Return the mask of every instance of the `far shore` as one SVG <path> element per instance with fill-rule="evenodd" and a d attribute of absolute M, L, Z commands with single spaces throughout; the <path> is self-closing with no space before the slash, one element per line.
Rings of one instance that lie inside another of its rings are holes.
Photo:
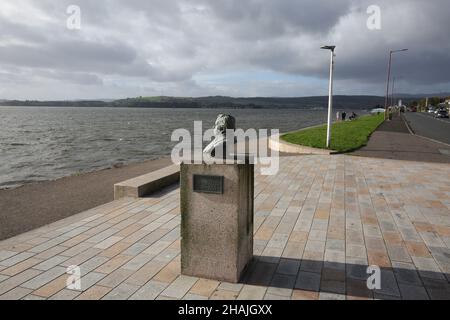
<path fill-rule="evenodd" d="M 157 159 L 128 165 L 118 168 L 113 168 L 65 177 L 57 180 L 35 183 L 12 189 L 0 190 L 0 240 L 9 238 L 84 211 L 114 200 L 113 184 L 163 168 L 172 164 L 170 156 Z"/>

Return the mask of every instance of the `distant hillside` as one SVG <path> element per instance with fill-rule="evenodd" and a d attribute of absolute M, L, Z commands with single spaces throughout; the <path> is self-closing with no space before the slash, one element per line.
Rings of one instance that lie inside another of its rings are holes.
<path fill-rule="evenodd" d="M 0 100 L 0 106 L 31 106 L 54 107 L 109 107 L 108 103 L 104 101 L 90 100 L 63 101 L 48 101 L 26 100 L 25 101 L 19 100 Z"/>
<path fill-rule="evenodd" d="M 325 108 L 328 104 L 328 96 L 307 97 L 289 98 L 267 97 L 236 98 L 221 96 L 212 96 L 210 97 L 191 98 L 169 97 L 142 97 L 117 100 L 110 104 L 115 107 L 129 107 L 152 108 L 246 108 Z M 384 98 L 376 96 L 334 96 L 334 107 L 339 108 L 364 109 L 384 104 Z"/>
<path fill-rule="evenodd" d="M 291 98 L 269 97 L 261 97 L 239 98 L 220 96 L 201 97 L 197 98 L 181 97 L 162 97 L 141 97 L 107 101 L 94 100 L 90 101 L 86 100 L 66 101 L 37 101 L 29 100 L 25 101 L 13 100 L 0 101 L 0 106 L 51 106 L 74 107 L 110 107 L 133 108 L 218 108 L 222 109 L 233 108 L 252 108 L 256 109 L 261 108 L 326 108 L 328 105 L 328 96 L 302 97 Z M 384 105 L 384 97 L 376 96 L 350 96 L 338 95 L 334 97 L 334 107 L 338 109 L 368 109 L 378 107 Z M 414 100 L 414 97 L 406 97 L 402 99 L 406 103 Z"/>

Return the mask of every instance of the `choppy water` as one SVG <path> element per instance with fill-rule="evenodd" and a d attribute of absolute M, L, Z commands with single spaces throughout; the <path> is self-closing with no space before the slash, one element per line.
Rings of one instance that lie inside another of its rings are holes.
<path fill-rule="evenodd" d="M 284 132 L 326 122 L 326 110 L 303 110 L 297 109 L 281 110 L 277 109 L 263 110 L 259 109 L 231 110 L 203 109 L 136 109 L 41 107 L 0 107 L 0 189 L 14 187 L 33 182 L 53 179 L 88 171 L 96 170 L 113 166 L 157 158 L 162 156 L 169 155 L 175 143 L 170 141 L 173 130 L 180 128 L 193 129 L 193 120 L 204 120 L 204 130 L 212 126 L 217 115 L 222 111 L 236 117 L 238 127 L 244 129 L 252 128 L 259 129 L 279 129 Z"/>

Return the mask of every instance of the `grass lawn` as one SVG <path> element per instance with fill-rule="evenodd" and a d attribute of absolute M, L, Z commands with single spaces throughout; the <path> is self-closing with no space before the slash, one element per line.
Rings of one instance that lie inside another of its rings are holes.
<path fill-rule="evenodd" d="M 333 124 L 331 134 L 331 149 L 340 152 L 348 152 L 353 151 L 366 145 L 370 136 L 384 121 L 384 114 L 380 114 L 378 115 L 373 115 L 363 116 L 353 121 L 340 122 Z M 295 144 L 317 148 L 326 149 L 326 131 L 327 125 L 321 126 L 283 135 L 282 134 L 281 139 L 287 142 Z"/>

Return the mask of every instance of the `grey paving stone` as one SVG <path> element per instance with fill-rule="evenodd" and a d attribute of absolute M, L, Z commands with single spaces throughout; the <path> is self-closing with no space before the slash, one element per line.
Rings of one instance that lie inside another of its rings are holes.
<path fill-rule="evenodd" d="M 306 272 L 300 272 L 298 276 L 295 284 L 295 288 L 305 290 L 315 291 L 318 292 L 320 288 L 320 283 L 321 275 L 316 273 Z"/>
<path fill-rule="evenodd" d="M 63 289 L 48 299 L 51 300 L 73 300 L 82 293 L 79 291 L 71 290 L 67 289 Z"/>
<path fill-rule="evenodd" d="M 41 271 L 32 269 L 28 269 L 16 275 L 5 280 L 0 283 L 0 295 L 1 295 L 14 288 L 35 277 L 36 277 L 42 273 Z"/>
<path fill-rule="evenodd" d="M 264 300 L 290 300 L 290 297 L 285 295 L 278 295 L 267 292 L 264 297 Z"/>
<path fill-rule="evenodd" d="M 1 250 L 0 253 L 0 263 L 1 265 L 1 261 L 2 261 L 11 257 L 18 254 L 18 252 L 5 250 Z"/>
<path fill-rule="evenodd" d="M 277 269 L 276 272 L 280 274 L 293 275 L 297 275 L 298 272 L 300 267 L 300 260 L 292 259 L 285 259 L 281 258 Z"/>
<path fill-rule="evenodd" d="M 427 292 L 424 287 L 420 286 L 416 286 L 404 284 L 399 284 L 402 299 L 407 300 L 429 300 L 429 298 Z"/>
<path fill-rule="evenodd" d="M 123 237 L 112 236 L 106 239 L 94 246 L 94 248 L 96 248 L 104 250 L 112 246 L 123 239 Z"/>
<path fill-rule="evenodd" d="M 383 295 L 393 296 L 396 297 L 400 297 L 400 293 L 396 279 L 392 270 L 381 269 L 381 289 L 379 290 L 375 290 L 375 293 Z"/>
<path fill-rule="evenodd" d="M 58 267 L 54 267 L 43 273 L 26 282 L 21 285 L 22 287 L 35 290 L 53 280 L 62 275 L 66 273 L 66 268 L 64 267 L 56 266 Z"/>
<path fill-rule="evenodd" d="M 418 273 L 413 264 L 409 263 L 393 262 L 393 268 L 394 274 L 399 284 L 404 284 L 418 286 L 422 286 L 422 282 Z"/>
<path fill-rule="evenodd" d="M 0 263 L 1 265 L 6 267 L 10 267 L 27 259 L 35 255 L 34 253 L 28 252 L 22 252 L 4 260 Z"/>
<path fill-rule="evenodd" d="M 323 293 L 332 293 L 345 295 L 346 289 L 345 282 L 341 281 L 323 280 L 321 282 L 320 288 L 320 292 Z"/>
<path fill-rule="evenodd" d="M 131 285 L 126 283 L 122 283 L 116 287 L 105 296 L 101 299 L 104 300 L 126 300 L 136 292 L 139 288 L 138 286 Z"/>
<path fill-rule="evenodd" d="M 45 298 L 38 296 L 30 294 L 31 295 L 28 295 L 21 299 L 24 300 L 46 300 Z"/>
<path fill-rule="evenodd" d="M 348 257 L 363 258 L 367 258 L 367 256 L 366 247 L 363 245 L 349 244 L 346 247 L 346 256 Z"/>
<path fill-rule="evenodd" d="M 85 275 L 89 273 L 93 270 L 97 268 L 105 263 L 110 260 L 109 258 L 100 256 L 95 256 L 91 258 L 83 263 L 79 266 L 81 271 L 82 275 Z"/>
<path fill-rule="evenodd" d="M 162 282 L 151 280 L 137 291 L 130 297 L 130 300 L 154 300 L 167 288 L 168 284 Z"/>
<path fill-rule="evenodd" d="M 433 258 L 429 258 L 417 257 L 413 256 L 412 258 L 415 265 L 421 277 L 424 278 L 440 279 L 445 280 L 445 276 L 442 273 L 439 267 Z"/>
<path fill-rule="evenodd" d="M 56 256 L 54 257 L 44 261 L 41 263 L 33 267 L 35 269 L 39 270 L 46 271 L 52 268 L 69 259 L 69 257 L 61 256 Z"/>
<path fill-rule="evenodd" d="M 326 249 L 329 250 L 345 252 L 345 241 L 343 240 L 328 239 L 326 242 Z"/>
<path fill-rule="evenodd" d="M 231 291 L 236 292 L 240 292 L 243 286 L 244 285 L 239 283 L 235 284 L 236 283 L 221 282 L 219 286 L 218 285 L 218 290 Z"/>
<path fill-rule="evenodd" d="M 208 298 L 203 296 L 189 293 L 187 294 L 183 297 L 183 300 L 188 300 L 192 301 L 197 300 L 208 300 Z"/>
<path fill-rule="evenodd" d="M 305 251 L 317 252 L 322 253 L 325 251 L 325 241 L 308 240 L 305 249 Z"/>
<path fill-rule="evenodd" d="M 387 246 L 388 254 L 392 262 L 393 261 L 406 262 L 410 262 L 412 261 L 410 256 L 406 248 L 402 246 Z"/>
<path fill-rule="evenodd" d="M 323 266 L 323 261 L 313 260 L 302 260 L 301 263 L 300 270 L 302 271 L 318 273 L 321 273 Z"/>
<path fill-rule="evenodd" d="M 139 243 L 139 242 L 134 244 L 124 251 L 121 253 L 124 255 L 135 256 L 139 254 L 149 247 L 149 245 L 144 243 Z"/>
<path fill-rule="evenodd" d="M 82 291 L 86 291 L 87 290 L 101 280 L 106 277 L 106 274 L 95 272 L 90 272 L 84 276 L 80 279 L 81 281 L 81 285 Z"/>

